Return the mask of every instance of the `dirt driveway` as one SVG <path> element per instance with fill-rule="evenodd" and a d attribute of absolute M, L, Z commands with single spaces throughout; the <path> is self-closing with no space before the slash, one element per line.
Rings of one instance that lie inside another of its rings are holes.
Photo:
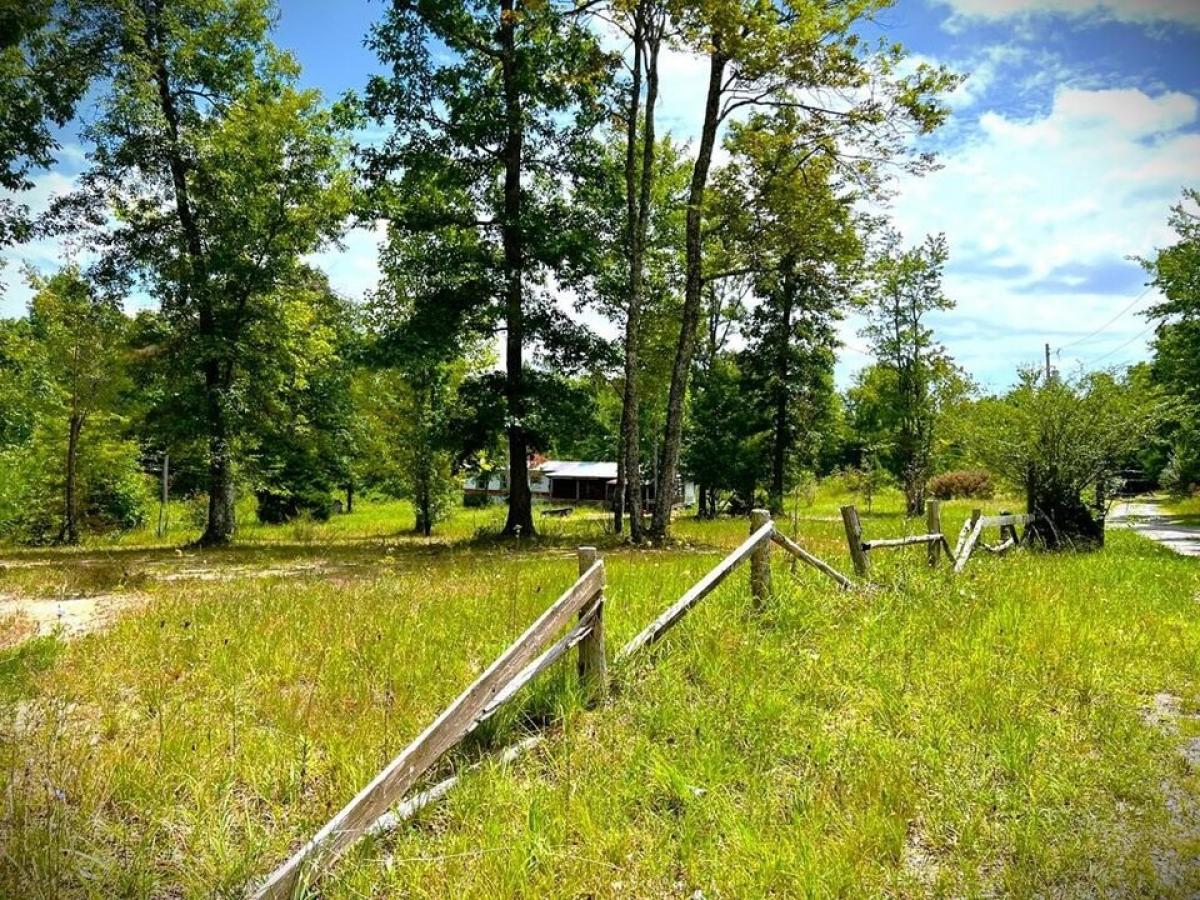
<path fill-rule="evenodd" d="M 1195 517 L 1173 516 L 1163 511 L 1157 502 L 1144 499 L 1119 501 L 1109 512 L 1107 524 L 1112 527 L 1130 528 L 1183 555 L 1200 557 L 1200 521 Z"/>

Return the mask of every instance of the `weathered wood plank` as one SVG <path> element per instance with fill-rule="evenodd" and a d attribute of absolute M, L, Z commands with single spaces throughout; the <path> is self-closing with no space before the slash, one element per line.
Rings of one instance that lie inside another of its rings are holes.
<path fill-rule="evenodd" d="M 939 532 L 930 534 L 914 535 L 902 538 L 888 539 L 880 539 L 862 542 L 865 549 L 872 550 L 883 548 L 898 547 L 919 544 L 941 543 L 943 536 Z"/>
<path fill-rule="evenodd" d="M 659 616 L 623 647 L 617 655 L 617 659 L 624 659 L 646 646 L 657 641 L 692 607 L 718 586 L 738 565 L 747 558 L 762 541 L 770 539 L 775 527 L 769 522 L 748 538 Z"/>
<path fill-rule="evenodd" d="M 1001 555 L 1016 545 L 1016 542 L 1011 536 L 999 544 L 989 544 L 983 543 L 979 545 L 986 551 L 993 554 Z"/>
<path fill-rule="evenodd" d="M 984 520 L 981 518 L 976 521 L 961 550 L 956 556 L 955 566 L 953 571 L 957 574 L 963 570 L 969 559 L 976 543 L 981 535 L 984 524 Z"/>
<path fill-rule="evenodd" d="M 597 701 L 607 693 L 608 681 L 603 614 L 605 602 L 602 585 L 600 593 L 591 609 L 580 611 L 580 623 L 589 623 L 589 632 L 580 643 L 577 670 L 582 688 L 586 691 L 590 700 Z M 578 552 L 579 571 L 581 576 L 599 559 L 597 549 L 593 547 L 579 547 Z"/>
<path fill-rule="evenodd" d="M 518 692 L 570 650 L 581 643 L 592 633 L 594 621 L 591 617 L 598 607 L 596 603 L 581 614 L 586 618 L 546 650 L 511 679 L 483 708 L 469 730 L 489 719 Z"/>
<path fill-rule="evenodd" d="M 372 836 L 386 833 L 413 816 L 426 806 L 442 798 L 459 782 L 461 775 L 455 774 L 405 800 L 376 820 L 366 832 Z M 526 738 L 511 746 L 505 748 L 498 758 L 501 763 L 510 763 L 529 750 L 544 742 L 544 735 L 537 734 Z M 482 761 L 471 764 L 467 771 L 477 770 L 482 765 Z"/>
<path fill-rule="evenodd" d="M 955 562 L 954 548 L 951 547 L 947 538 L 943 533 L 942 540 L 942 545 L 944 548 L 951 563 Z"/>
<path fill-rule="evenodd" d="M 926 516 L 927 532 L 937 535 L 937 540 L 930 543 L 927 550 L 927 559 L 929 567 L 936 567 L 940 561 L 941 549 L 946 540 L 942 530 L 940 514 L 940 501 L 930 498 L 926 503 Z"/>
<path fill-rule="evenodd" d="M 1021 525 L 1026 525 L 1036 517 L 1030 514 L 1000 514 L 1002 515 L 981 517 L 980 521 L 983 521 L 985 527 L 1002 527 Z"/>
<path fill-rule="evenodd" d="M 840 508 L 846 535 L 848 547 L 856 575 L 866 578 L 869 574 L 869 558 L 863 544 L 861 523 L 855 506 L 847 505 Z"/>
<path fill-rule="evenodd" d="M 750 586 L 755 609 L 761 611 L 769 604 L 771 593 L 770 550 L 771 540 L 764 540 L 757 545 L 751 556 Z M 764 509 L 753 509 L 750 518 L 750 533 L 753 534 L 772 522 L 770 513 Z"/>
<path fill-rule="evenodd" d="M 310 840 L 269 876 L 253 895 L 257 899 L 290 897 L 302 876 L 312 876 L 335 858 L 366 831 L 398 798 L 402 797 L 441 755 L 454 746 L 471 728 L 481 712 L 499 691 L 532 660 L 548 639 L 560 630 L 602 590 L 604 579 L 603 562 L 597 562 L 569 588 L 452 703 Z"/>
<path fill-rule="evenodd" d="M 982 515 L 982 510 L 978 509 L 974 509 L 971 513 L 970 517 L 964 522 L 959 534 L 954 550 L 952 554 L 956 561 L 961 558 L 962 550 L 969 535 Z"/>
<path fill-rule="evenodd" d="M 772 534 L 772 540 L 797 558 L 821 571 L 839 583 L 843 589 L 850 589 L 853 585 L 851 579 L 836 570 L 822 560 L 806 550 L 776 529 Z"/>

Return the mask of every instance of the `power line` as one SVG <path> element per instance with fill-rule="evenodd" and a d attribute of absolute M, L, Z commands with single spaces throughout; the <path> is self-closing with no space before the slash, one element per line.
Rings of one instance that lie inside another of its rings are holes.
<path fill-rule="evenodd" d="M 1127 347 L 1144 336 L 1154 328 L 1153 322 L 1144 329 L 1123 343 L 1090 362 L 1090 365 L 1094 365 L 1104 360 Z"/>
<path fill-rule="evenodd" d="M 1113 324 L 1137 305 L 1150 291 L 1153 285 L 1147 285 L 1141 293 L 1109 320 L 1092 332 L 1067 344 L 1063 345 L 1058 348 L 1060 352 L 1082 343 L 1099 334 Z"/>

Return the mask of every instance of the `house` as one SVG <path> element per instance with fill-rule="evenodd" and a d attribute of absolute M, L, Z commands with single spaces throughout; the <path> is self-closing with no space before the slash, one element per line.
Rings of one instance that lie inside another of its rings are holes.
<path fill-rule="evenodd" d="M 545 481 L 545 491 L 551 501 L 582 502 L 609 504 L 616 489 L 617 467 L 616 462 L 598 462 L 555 460 L 545 460 L 538 469 L 530 472 L 531 485 L 541 487 L 541 480 Z"/>
<path fill-rule="evenodd" d="M 554 503 L 581 503 L 611 506 L 616 487 L 617 463 L 603 461 L 553 460 L 535 455 L 529 460 L 529 483 L 533 500 Z M 473 476 L 466 478 L 463 492 L 468 496 L 486 495 L 494 502 L 503 502 L 508 493 L 507 472 L 496 472 L 488 476 Z M 694 483 L 684 482 L 676 501 L 688 506 L 694 504 L 696 492 Z M 643 488 L 647 501 L 653 501 L 653 484 L 645 484 Z"/>

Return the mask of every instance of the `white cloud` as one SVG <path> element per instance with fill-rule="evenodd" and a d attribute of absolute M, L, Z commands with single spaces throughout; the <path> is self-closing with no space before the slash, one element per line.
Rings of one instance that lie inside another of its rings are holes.
<path fill-rule="evenodd" d="M 989 382 L 1002 382 L 1017 361 L 1032 360 L 1044 339 L 1060 347 L 1098 327 L 1141 291 L 1142 277 L 1127 257 L 1148 254 L 1173 239 L 1166 224 L 1169 207 L 1178 201 L 1182 185 L 1200 183 L 1200 135 L 1195 131 L 1200 110 L 1197 98 L 1173 91 L 1152 95 L 1139 90 L 1088 90 L 1060 87 L 1048 112 L 1023 119 L 988 110 L 978 117 L 967 138 L 943 153 L 944 168 L 924 178 L 904 180 L 894 210 L 896 222 L 911 243 L 930 232 L 946 232 L 952 249 L 945 287 L 959 308 L 941 320 L 947 345 L 955 357 Z M 1147 325 L 1133 310 L 1099 336 L 1074 349 L 1081 359 L 1090 360 L 1135 335 Z M 1137 355 L 1145 346 L 1135 340 L 1103 365 Z"/>
<path fill-rule="evenodd" d="M 955 113 L 959 113 L 976 104 L 996 85 L 1001 76 L 1002 71 L 1028 59 L 1031 53 L 1027 48 L 1014 44 L 997 44 L 982 48 L 964 59 L 941 60 L 919 53 L 910 54 L 901 66 L 899 74 L 908 75 L 921 64 L 935 66 L 946 64 L 951 71 L 967 76 L 956 89 L 945 96 L 945 102 Z"/>
<path fill-rule="evenodd" d="M 952 25 L 959 19 L 979 19 L 994 20 L 1027 17 L 1040 14 L 1057 14 L 1080 18 L 1141 24 L 1181 23 L 1200 28 L 1200 4 L 1193 0 L 936 0 L 953 10 Z"/>
<path fill-rule="evenodd" d="M 47 237 L 0 250 L 0 317 L 13 317 L 23 315 L 32 294 L 21 273 L 22 266 L 30 265 L 41 271 L 49 271 L 71 261 L 83 261 L 83 255 L 75 243 L 66 238 Z M 34 215 L 46 212 L 54 199 L 73 190 L 76 182 L 74 177 L 53 170 L 38 174 L 31 179 L 33 183 L 29 190 L 14 193 L 4 192 L 5 196 L 27 206 Z"/>

